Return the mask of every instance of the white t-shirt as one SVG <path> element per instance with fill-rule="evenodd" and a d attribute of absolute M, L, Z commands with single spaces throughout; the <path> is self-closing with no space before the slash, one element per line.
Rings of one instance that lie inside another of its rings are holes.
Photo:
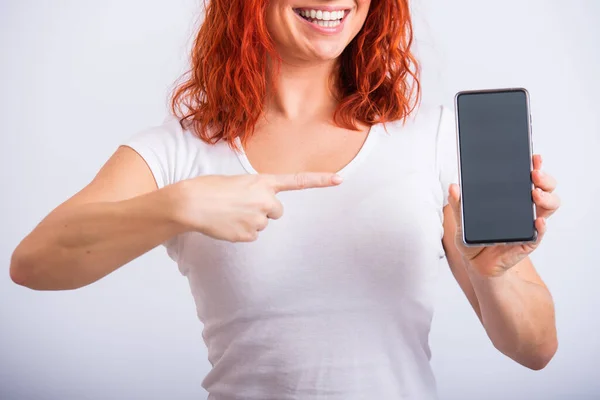
<path fill-rule="evenodd" d="M 185 233 L 165 243 L 171 258 L 177 262 L 181 273 L 188 278 L 200 320 L 204 325 L 203 334 L 212 368 L 202 383 L 212 400 L 339 400 L 436 399 L 435 381 L 430 366 L 428 338 L 432 316 L 435 282 L 444 253 L 441 241 L 443 234 L 443 207 L 447 202 L 448 185 L 457 180 L 454 116 L 448 108 L 423 106 L 403 125 L 400 121 L 373 126 L 360 152 L 340 173 L 345 179 L 341 186 L 279 193 L 285 212 L 280 220 L 272 221 L 256 242 L 236 244 L 212 239 L 199 233 Z M 186 179 L 209 174 L 235 175 L 256 173 L 244 154 L 234 152 L 226 143 L 206 144 L 187 131 L 173 118 L 158 127 L 141 132 L 126 143 L 144 157 L 160 187 Z"/>

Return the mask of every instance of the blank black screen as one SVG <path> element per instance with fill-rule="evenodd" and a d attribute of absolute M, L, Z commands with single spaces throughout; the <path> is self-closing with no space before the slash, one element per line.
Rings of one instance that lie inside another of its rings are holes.
<path fill-rule="evenodd" d="M 526 93 L 522 90 L 514 90 L 486 93 L 467 93 L 459 94 L 457 100 L 459 141 L 464 219 L 465 242 L 474 244 L 523 241 L 535 238 L 534 216 L 531 193 L 532 192 L 528 105 Z"/>

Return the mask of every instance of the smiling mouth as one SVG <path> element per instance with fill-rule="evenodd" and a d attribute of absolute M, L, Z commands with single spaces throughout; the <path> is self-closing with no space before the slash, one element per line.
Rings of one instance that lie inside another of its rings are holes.
<path fill-rule="evenodd" d="M 350 11 L 349 9 L 342 9 L 330 11 L 328 9 L 327 11 L 316 9 L 302 8 L 294 9 L 294 12 L 302 18 L 316 25 L 327 28 L 333 28 L 339 26 L 344 19 Z"/>

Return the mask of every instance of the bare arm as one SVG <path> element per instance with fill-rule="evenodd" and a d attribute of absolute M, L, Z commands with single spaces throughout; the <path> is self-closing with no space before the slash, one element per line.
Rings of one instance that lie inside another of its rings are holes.
<path fill-rule="evenodd" d="M 10 270 L 12 281 L 36 290 L 60 290 L 75 289 L 93 283 L 177 234 L 191 231 L 200 232 L 216 239 L 235 242 L 256 240 L 259 232 L 266 228 L 269 219 L 281 218 L 283 207 L 275 195 L 280 191 L 333 186 L 340 183 L 332 173 L 304 173 L 293 175 L 278 175 L 202 176 L 186 180 L 158 189 L 150 169 L 142 158 L 130 147 L 120 147 L 88 186 L 49 214 L 19 245 L 13 253 Z"/>
<path fill-rule="evenodd" d="M 457 281 L 473 307 L 495 347 L 504 354 L 521 364 L 532 369 L 541 369 L 550 361 L 557 349 L 557 337 L 553 301 L 549 291 L 535 270 L 529 258 L 525 258 L 501 276 L 493 277 L 485 277 L 470 268 L 455 244 L 456 230 L 456 220 L 449 205 L 444 210 L 444 235 L 443 242 L 449 265 Z"/>
<path fill-rule="evenodd" d="M 174 198 L 174 187 L 158 190 L 152 174 L 143 159 L 131 148 L 121 146 L 102 168 L 90 184 L 53 211 L 22 241 L 13 253 L 10 270 L 11 277 L 16 283 L 38 290 L 62 290 L 79 288 L 98 280 L 178 233 L 180 228 L 171 218 L 170 211 Z"/>

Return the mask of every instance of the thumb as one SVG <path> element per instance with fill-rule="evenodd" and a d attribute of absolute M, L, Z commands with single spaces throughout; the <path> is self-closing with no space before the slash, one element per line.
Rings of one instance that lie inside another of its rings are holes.
<path fill-rule="evenodd" d="M 463 230 L 461 214 L 461 192 L 458 184 L 451 184 L 448 191 L 448 201 L 455 219 L 456 228 L 455 237 L 455 244 L 465 258 L 472 260 L 480 254 L 483 248 L 467 248 L 463 241 Z"/>
<path fill-rule="evenodd" d="M 455 237 L 455 243 L 459 249 L 463 249 L 462 242 L 463 231 L 461 213 L 461 198 L 460 189 L 459 185 L 455 184 L 450 184 L 448 191 L 448 201 L 452 211 L 455 221 L 456 228 Z"/>
<path fill-rule="evenodd" d="M 451 207 L 456 221 L 459 228 L 462 224 L 460 208 L 461 208 L 460 189 L 459 185 L 455 184 L 450 184 L 448 192 L 448 202 Z"/>

